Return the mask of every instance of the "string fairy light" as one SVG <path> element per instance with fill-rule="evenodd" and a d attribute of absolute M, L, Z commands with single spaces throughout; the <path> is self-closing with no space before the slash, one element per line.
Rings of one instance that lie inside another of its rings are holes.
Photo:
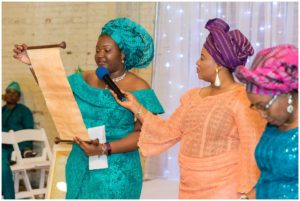
<path fill-rule="evenodd" d="M 168 61 L 165 65 L 165 67 L 169 68 L 170 67 L 170 63 Z"/>

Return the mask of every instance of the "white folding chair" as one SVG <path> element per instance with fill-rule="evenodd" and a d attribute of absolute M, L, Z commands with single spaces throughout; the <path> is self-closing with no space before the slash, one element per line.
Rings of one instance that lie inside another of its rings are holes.
<path fill-rule="evenodd" d="M 12 130 L 9 132 L 2 132 L 2 144 L 5 144 L 14 146 L 15 142 L 14 133 Z M 18 191 L 19 187 L 19 183 L 20 175 L 13 172 L 14 181 L 18 180 L 18 185 L 15 181 L 14 184 L 15 191 Z M 26 189 L 29 190 L 31 189 L 31 185 L 29 184 L 28 186 L 28 178 L 24 178 L 24 181 Z M 16 152 L 15 149 L 12 153 L 11 158 L 10 160 L 15 161 L 17 160 Z"/>
<path fill-rule="evenodd" d="M 41 195 L 47 193 L 47 187 L 45 187 L 46 175 L 46 170 L 49 170 L 50 162 L 52 155 L 49 143 L 44 129 L 26 129 L 24 130 L 18 130 L 20 131 L 6 133 L 2 135 L 2 139 L 9 138 L 8 136 L 11 135 L 14 142 L 13 146 L 16 157 L 16 164 L 11 166 L 11 169 L 14 175 L 14 178 L 16 198 L 25 198 L 29 197 L 34 199 L 34 195 Z M 44 147 L 41 156 L 37 156 L 32 158 L 22 158 L 21 153 L 19 149 L 18 143 L 25 141 L 33 141 L 44 142 Z M 37 169 L 41 170 L 40 178 L 39 187 L 38 189 L 33 189 L 30 183 L 29 177 L 28 176 L 27 171 L 32 169 Z M 19 192 L 19 184 L 20 178 L 23 178 L 25 185 L 27 191 L 23 192 Z M 6 142 L 12 139 L 7 139 Z"/>

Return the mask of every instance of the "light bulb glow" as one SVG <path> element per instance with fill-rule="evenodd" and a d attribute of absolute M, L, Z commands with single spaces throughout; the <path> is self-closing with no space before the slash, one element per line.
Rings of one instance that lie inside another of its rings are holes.
<path fill-rule="evenodd" d="M 67 186 L 65 182 L 57 182 L 56 187 L 58 190 L 65 192 L 67 192 Z"/>

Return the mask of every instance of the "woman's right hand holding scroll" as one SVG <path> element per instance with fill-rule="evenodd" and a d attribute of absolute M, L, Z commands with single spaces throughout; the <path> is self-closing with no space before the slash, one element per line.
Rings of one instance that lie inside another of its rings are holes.
<path fill-rule="evenodd" d="M 18 60 L 25 64 L 30 65 L 31 65 L 31 63 L 30 59 L 27 54 L 26 49 L 27 51 L 27 46 L 26 44 L 18 45 L 16 44 L 14 49 L 13 50 L 14 54 L 13 57 Z"/>

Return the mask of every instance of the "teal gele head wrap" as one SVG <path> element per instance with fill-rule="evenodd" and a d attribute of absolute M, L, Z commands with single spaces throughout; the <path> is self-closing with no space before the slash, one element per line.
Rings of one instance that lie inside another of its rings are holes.
<path fill-rule="evenodd" d="M 105 24 L 102 30 L 101 35 L 107 35 L 111 37 L 116 43 L 120 49 L 125 55 L 125 62 L 124 64 L 126 69 L 128 70 L 132 68 L 143 68 L 148 66 L 152 60 L 154 55 L 154 45 L 153 40 L 149 33 L 140 25 L 133 21 L 127 18 L 117 18 L 112 20 Z"/>
<path fill-rule="evenodd" d="M 14 81 L 12 82 L 7 86 L 6 90 L 14 90 L 18 92 L 19 93 L 21 93 L 21 89 L 19 83 Z"/>

